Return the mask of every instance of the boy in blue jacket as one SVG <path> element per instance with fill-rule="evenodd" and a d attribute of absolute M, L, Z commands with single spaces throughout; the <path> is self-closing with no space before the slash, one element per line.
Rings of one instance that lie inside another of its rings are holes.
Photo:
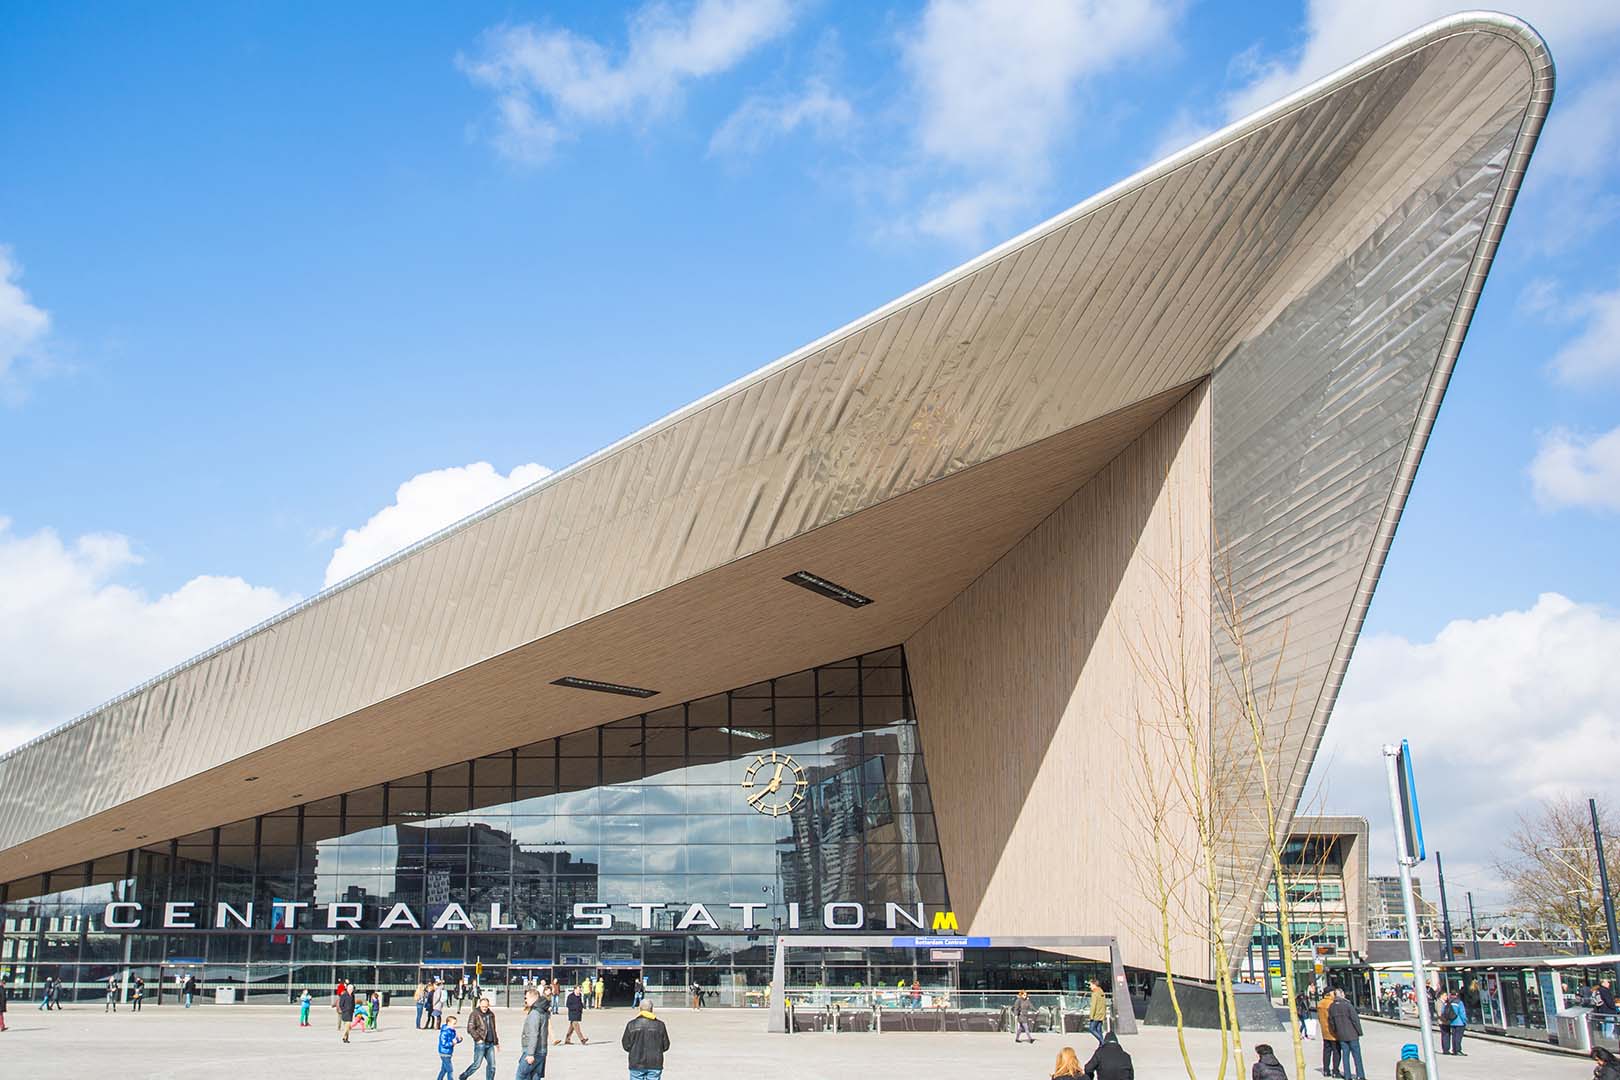
<path fill-rule="evenodd" d="M 441 1067 L 436 1080 L 457 1080 L 452 1065 L 453 1048 L 463 1041 L 456 1030 L 456 1019 L 454 1015 L 444 1016 L 438 1039 L 438 1050 L 441 1061 Z"/>

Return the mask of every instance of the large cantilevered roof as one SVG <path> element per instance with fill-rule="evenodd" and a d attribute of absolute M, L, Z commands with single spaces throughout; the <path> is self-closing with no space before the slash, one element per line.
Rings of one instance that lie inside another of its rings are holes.
<path fill-rule="evenodd" d="M 1504 15 L 1465 15 L 1437 22 L 1085 201 L 938 279 L 0 759 L 0 882 L 128 848 L 137 836 L 168 837 L 592 725 L 905 639 L 1186 392 L 1211 379 L 1214 532 L 1257 623 L 1287 621 L 1294 643 L 1285 677 L 1308 689 L 1313 722 L 1292 741 L 1285 783 L 1302 784 L 1552 91 L 1552 63 L 1535 32 Z M 781 579 L 804 567 L 878 599 L 859 611 L 830 603 Z M 551 685 L 564 674 L 657 689 L 644 706 Z"/>

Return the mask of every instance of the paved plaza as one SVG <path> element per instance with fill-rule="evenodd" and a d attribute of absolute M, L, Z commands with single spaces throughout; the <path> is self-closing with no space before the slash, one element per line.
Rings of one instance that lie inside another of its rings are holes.
<path fill-rule="evenodd" d="M 74 1007 L 47 1015 L 22 1004 L 6 1014 L 12 1030 L 0 1035 L 0 1077 L 57 1079 L 115 1075 L 120 1080 L 300 1080 L 317 1077 L 432 1079 L 439 1068 L 431 1033 L 413 1031 L 409 1010 L 385 1010 L 379 1032 L 354 1035 L 351 1045 L 340 1044 L 330 1008 L 315 1009 L 319 1025 L 300 1030 L 294 1011 L 253 1006 L 149 1009 L 140 1014 L 105 1015 L 99 1007 Z M 663 1014 L 673 1040 L 665 1074 L 668 1079 L 766 1076 L 815 1080 L 928 1077 L 932 1080 L 1036 1080 L 1049 1076 L 1056 1052 L 1066 1041 L 1089 1057 L 1089 1036 L 1043 1037 L 1033 1046 L 1013 1044 L 1010 1036 L 976 1034 L 768 1035 L 760 1011 L 673 1010 Z M 1444 1080 L 1586 1080 L 1592 1064 L 1579 1058 L 1475 1040 L 1465 1058 L 1444 1060 Z M 550 1080 L 622 1080 L 628 1072 L 617 1039 L 632 1014 L 627 1008 L 587 1013 L 588 1046 L 553 1047 L 547 1066 Z M 1173 1029 L 1149 1028 L 1124 1040 L 1140 1078 L 1184 1078 Z M 1370 1078 L 1392 1077 L 1399 1046 L 1410 1039 L 1409 1032 L 1370 1022 L 1363 1049 Z M 509 1080 L 515 1070 L 520 1013 L 501 1009 L 498 1022 L 506 1048 L 501 1053 L 497 1076 Z M 1212 1032 L 1189 1032 L 1194 1054 L 1207 1063 L 1200 1076 L 1214 1077 L 1217 1040 Z M 455 1056 L 458 1072 L 471 1058 L 465 1043 Z M 1307 1045 L 1308 1059 L 1315 1066 L 1320 1044 Z M 1228 1078 L 1248 1078 L 1248 1062 L 1240 1073 L 1228 1072 Z M 1275 1037 L 1274 1044 L 1286 1055 L 1286 1041 Z"/>

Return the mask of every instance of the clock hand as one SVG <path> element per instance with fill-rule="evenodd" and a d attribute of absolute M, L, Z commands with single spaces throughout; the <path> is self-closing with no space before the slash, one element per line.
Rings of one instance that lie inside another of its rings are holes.
<path fill-rule="evenodd" d="M 768 786 L 751 796 L 745 801 L 750 805 L 755 803 L 766 795 L 771 793 L 773 789 Z"/>
<path fill-rule="evenodd" d="M 785 766 L 785 762 L 777 764 L 772 783 L 778 785 L 780 784 Z"/>

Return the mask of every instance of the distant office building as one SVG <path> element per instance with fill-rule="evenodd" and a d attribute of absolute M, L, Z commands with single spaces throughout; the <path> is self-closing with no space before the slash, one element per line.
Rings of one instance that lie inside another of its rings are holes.
<path fill-rule="evenodd" d="M 1342 816 L 1296 817 L 1282 853 L 1284 867 L 1283 888 L 1289 910 L 1286 935 L 1294 956 L 1297 977 L 1312 973 L 1319 962 L 1324 968 L 1346 964 L 1365 955 L 1369 931 L 1368 822 L 1366 818 Z M 1284 930 L 1276 880 L 1268 883 L 1243 970 L 1257 976 L 1264 962 L 1275 976 L 1280 975 Z"/>

